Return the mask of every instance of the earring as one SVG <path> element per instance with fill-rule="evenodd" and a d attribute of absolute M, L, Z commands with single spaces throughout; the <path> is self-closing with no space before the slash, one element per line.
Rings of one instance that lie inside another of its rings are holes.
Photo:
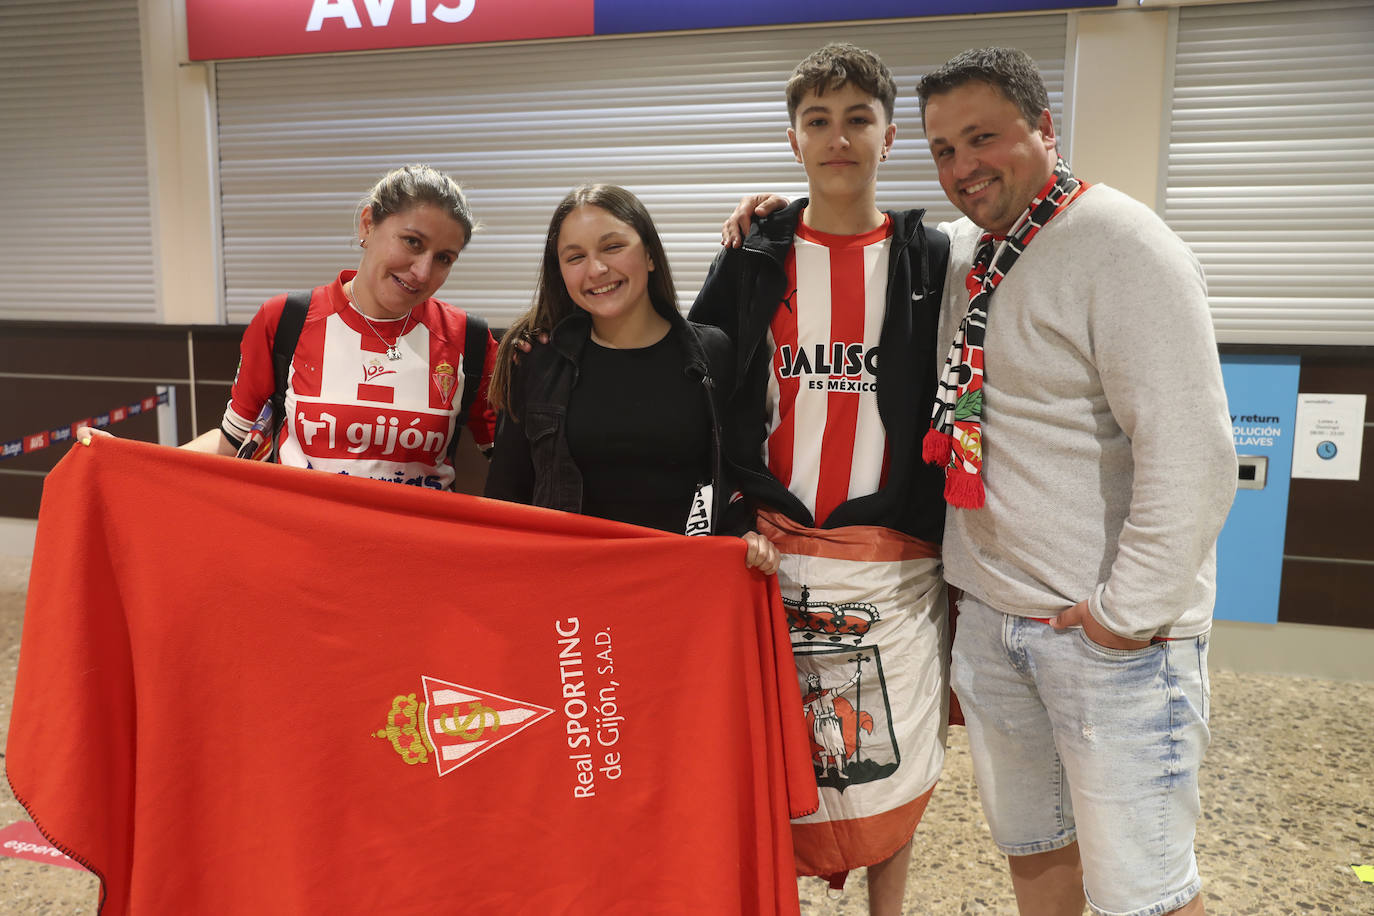
<path fill-rule="evenodd" d="M 366 248 L 366 238 L 360 238 L 358 242 L 360 248 Z"/>

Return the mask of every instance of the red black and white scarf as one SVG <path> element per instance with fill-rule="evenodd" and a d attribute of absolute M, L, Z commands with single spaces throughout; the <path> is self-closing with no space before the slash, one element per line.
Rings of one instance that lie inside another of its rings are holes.
<path fill-rule="evenodd" d="M 985 232 L 980 238 L 974 264 L 964 283 L 970 296 L 968 310 L 957 331 L 943 369 L 933 411 L 931 427 L 923 442 L 923 457 L 926 462 L 946 467 L 945 498 L 952 507 L 971 509 L 984 507 L 985 493 L 982 478 L 983 452 L 981 422 L 984 406 L 984 343 L 992 293 L 1039 230 L 1089 186 L 1075 177 L 1065 162 L 1058 158 L 1054 172 L 1004 239 Z"/>

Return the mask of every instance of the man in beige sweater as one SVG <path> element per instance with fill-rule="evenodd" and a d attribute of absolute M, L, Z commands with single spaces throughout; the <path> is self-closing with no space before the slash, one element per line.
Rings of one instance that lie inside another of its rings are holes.
<path fill-rule="evenodd" d="M 949 501 L 944 551 L 947 581 L 963 590 L 951 677 L 966 717 L 980 794 L 995 841 L 1007 855 L 1022 914 L 1079 914 L 1085 901 L 1100 914 L 1203 913 L 1193 840 L 1198 809 L 1197 772 L 1208 741 L 1207 642 L 1215 593 L 1215 542 L 1235 494 L 1237 468 L 1204 279 L 1193 254 L 1150 209 L 1103 185 L 1087 186 L 1060 159 L 1044 86 L 1027 54 L 996 48 L 963 53 L 923 79 L 918 88 L 926 135 L 944 191 L 967 218 L 947 226 L 953 242 L 941 339 L 958 342 L 947 365 L 928 455 L 946 459 Z M 974 447 L 939 449 L 944 436 Z"/>

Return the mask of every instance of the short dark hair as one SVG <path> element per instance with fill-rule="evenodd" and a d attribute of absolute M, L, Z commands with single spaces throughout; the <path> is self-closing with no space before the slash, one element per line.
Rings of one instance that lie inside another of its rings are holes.
<path fill-rule="evenodd" d="M 982 82 L 999 91 L 1017 107 L 1028 125 L 1034 129 L 1043 111 L 1049 108 L 1048 94 L 1038 69 L 1030 56 L 1020 49 L 992 47 L 964 51 L 922 78 L 916 86 L 923 126 L 928 99 L 932 96 L 945 93 L 971 82 Z"/>
<path fill-rule="evenodd" d="M 562 224 L 572 212 L 583 206 L 595 206 L 630 226 L 640 237 L 653 268 L 648 277 L 648 293 L 655 310 L 667 318 L 677 310 L 677 296 L 666 254 L 657 229 L 647 209 L 637 196 L 625 188 L 607 184 L 589 184 L 573 188 L 557 205 L 548 227 L 533 304 L 503 335 L 489 384 L 488 400 L 495 408 L 511 410 L 510 396 L 516 340 L 537 337 L 539 331 L 549 331 L 578 308 L 564 283 L 557 249 Z"/>
<path fill-rule="evenodd" d="M 888 121 L 892 120 L 897 89 L 890 71 L 876 54 L 846 42 L 832 42 L 809 55 L 796 66 L 786 85 L 785 92 L 787 101 L 789 122 L 794 124 L 798 107 L 806 94 L 814 91 L 819 96 L 851 84 L 880 101 Z"/>

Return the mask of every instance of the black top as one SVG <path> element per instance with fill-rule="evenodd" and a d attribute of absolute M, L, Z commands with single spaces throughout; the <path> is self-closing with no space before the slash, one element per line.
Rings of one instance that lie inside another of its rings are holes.
<path fill-rule="evenodd" d="M 673 328 L 660 342 L 639 349 L 612 349 L 589 339 L 583 351 L 579 377 L 569 400 L 567 416 L 567 444 L 583 478 L 583 513 L 682 534 L 698 483 L 710 477 L 709 462 L 712 427 L 700 380 L 686 373 L 687 357 L 679 331 Z"/>

